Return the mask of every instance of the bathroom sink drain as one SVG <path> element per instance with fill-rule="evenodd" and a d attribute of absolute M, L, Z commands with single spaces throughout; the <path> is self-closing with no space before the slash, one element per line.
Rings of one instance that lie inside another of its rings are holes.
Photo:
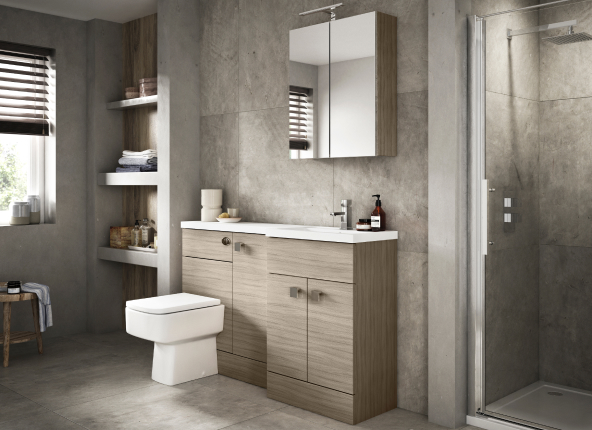
<path fill-rule="evenodd" d="M 564 395 L 560 392 L 555 391 L 552 391 L 548 392 L 548 395 L 555 396 L 562 396 Z"/>

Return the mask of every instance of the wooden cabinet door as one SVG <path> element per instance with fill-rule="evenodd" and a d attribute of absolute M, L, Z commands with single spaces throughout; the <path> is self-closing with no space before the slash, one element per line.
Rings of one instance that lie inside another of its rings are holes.
<path fill-rule="evenodd" d="M 200 295 L 220 299 L 225 308 L 224 313 L 224 325 L 223 330 L 217 337 L 217 349 L 232 353 L 232 333 L 233 329 L 232 312 L 233 305 L 232 294 L 232 263 L 188 257 L 183 257 L 182 278 L 182 291 L 188 293 Z"/>
<path fill-rule="evenodd" d="M 235 245 L 240 243 L 240 252 L 233 248 L 233 353 L 245 357 L 263 362 L 267 362 L 267 269 L 266 236 L 255 234 L 233 233 L 233 241 Z"/>
<path fill-rule="evenodd" d="M 267 367 L 269 371 L 305 381 L 307 380 L 307 278 L 302 278 L 269 274 L 267 280 Z M 299 288 L 298 297 L 291 297 L 291 288 Z"/>
<path fill-rule="evenodd" d="M 353 292 L 354 284 L 349 284 L 308 279 L 308 382 L 347 393 L 353 394 Z M 321 292 L 317 302 L 315 292 Z"/>

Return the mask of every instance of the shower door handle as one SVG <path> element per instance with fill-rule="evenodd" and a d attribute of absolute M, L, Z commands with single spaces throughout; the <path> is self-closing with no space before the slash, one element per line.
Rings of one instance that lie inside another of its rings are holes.
<path fill-rule="evenodd" d="M 481 199 L 481 238 L 482 254 L 487 256 L 488 238 L 487 239 L 488 232 L 488 195 L 489 191 L 488 184 L 488 180 L 484 179 L 482 180 Z"/>

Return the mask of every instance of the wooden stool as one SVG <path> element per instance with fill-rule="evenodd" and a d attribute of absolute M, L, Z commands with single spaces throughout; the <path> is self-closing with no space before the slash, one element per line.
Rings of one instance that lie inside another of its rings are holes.
<path fill-rule="evenodd" d="M 4 318 L 3 325 L 3 337 L 0 341 L 0 344 L 4 344 L 3 359 L 3 366 L 8 368 L 9 360 L 9 350 L 10 344 L 22 343 L 36 339 L 38 347 L 39 354 L 43 354 L 43 348 L 39 322 L 39 303 L 37 295 L 33 293 L 10 294 L 4 293 L 0 293 L 0 302 L 4 302 L 3 309 Z M 34 320 L 35 332 L 24 331 L 18 332 L 10 332 L 11 314 L 11 310 L 12 302 L 24 301 L 29 299 L 31 302 Z"/>

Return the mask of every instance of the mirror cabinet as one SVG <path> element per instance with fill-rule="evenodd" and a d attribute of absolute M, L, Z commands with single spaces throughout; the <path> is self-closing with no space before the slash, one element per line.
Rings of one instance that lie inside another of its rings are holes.
<path fill-rule="evenodd" d="M 397 147 L 397 77 L 396 58 L 397 24 L 396 17 L 378 12 L 368 13 L 290 31 L 289 76 L 289 153 L 291 159 L 395 156 Z"/>

